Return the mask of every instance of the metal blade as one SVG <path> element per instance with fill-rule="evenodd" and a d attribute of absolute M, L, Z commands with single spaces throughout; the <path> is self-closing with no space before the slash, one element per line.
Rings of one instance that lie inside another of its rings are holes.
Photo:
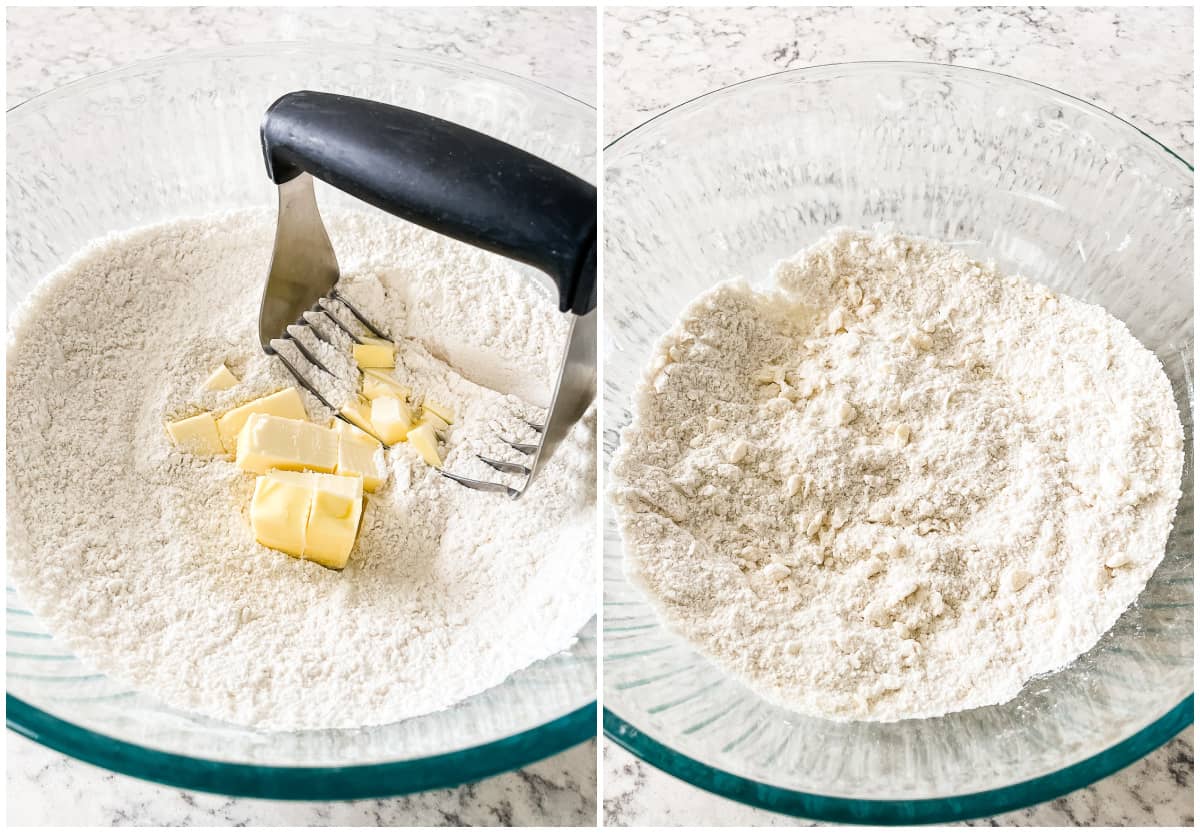
<path fill-rule="evenodd" d="M 502 493 L 513 499 L 519 497 L 521 492 L 504 484 L 467 478 L 438 468 L 439 473 L 443 476 L 469 488 L 481 491 L 488 491 Z"/>
<path fill-rule="evenodd" d="M 500 439 L 515 450 L 526 455 L 535 454 L 538 450 L 538 445 L 531 443 L 519 443 L 511 441 L 501 435 Z"/>
<path fill-rule="evenodd" d="M 572 316 L 572 328 L 564 355 L 556 388 L 544 429 L 541 447 L 530 465 L 530 479 L 541 461 L 549 459 L 571 428 L 582 416 L 595 397 L 597 343 L 596 345 L 597 313 L 593 311 L 582 317 Z"/>
<path fill-rule="evenodd" d="M 521 464 L 497 460 L 480 455 L 476 455 L 479 459 L 493 468 L 501 472 L 528 476 L 530 472 L 529 468 Z"/>
<path fill-rule="evenodd" d="M 335 254 L 318 211 L 312 177 L 308 174 L 302 174 L 278 186 L 279 202 L 276 236 L 270 269 L 260 308 L 259 323 L 260 346 L 268 353 L 274 353 L 269 342 L 285 333 L 286 327 L 299 319 L 301 315 L 332 289 L 340 274 Z"/>

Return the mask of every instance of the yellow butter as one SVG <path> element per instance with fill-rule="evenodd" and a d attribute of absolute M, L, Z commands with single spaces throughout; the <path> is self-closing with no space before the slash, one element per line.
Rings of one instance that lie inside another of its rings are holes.
<path fill-rule="evenodd" d="M 399 383 L 387 368 L 362 368 L 364 395 L 372 399 L 376 397 L 368 393 L 366 389 L 369 381 L 385 388 L 390 388 L 393 393 L 404 399 L 411 398 L 411 389 Z"/>
<path fill-rule="evenodd" d="M 265 546 L 336 569 L 344 568 L 356 539 L 363 506 L 361 478 L 321 473 L 272 470 L 257 478 L 250 514 L 256 540 Z"/>
<path fill-rule="evenodd" d="M 338 440 L 336 473 L 345 476 L 358 476 L 362 478 L 363 489 L 368 492 L 375 492 L 386 479 L 386 468 L 383 461 L 382 448 L 378 441 L 364 434 L 352 426 L 347 425 L 345 431 L 339 432 Z"/>
<path fill-rule="evenodd" d="M 352 439 L 356 439 L 363 442 L 369 442 L 379 446 L 379 440 L 371 434 L 365 431 L 357 426 L 346 421 L 335 417 L 331 421 L 331 428 L 340 435 L 345 434 L 349 435 Z"/>
<path fill-rule="evenodd" d="M 238 435 L 251 415 L 261 413 L 292 419 L 305 420 L 307 416 L 301 397 L 296 388 L 290 387 L 275 393 L 249 402 L 224 414 L 218 421 L 218 427 L 222 443 L 226 451 L 232 453 L 236 452 Z"/>
<path fill-rule="evenodd" d="M 395 364 L 395 349 L 393 343 L 375 339 L 370 339 L 361 344 L 355 344 L 353 348 L 353 354 L 356 362 L 360 368 L 392 368 Z"/>
<path fill-rule="evenodd" d="M 444 435 L 448 429 L 448 423 L 432 410 L 426 409 L 423 412 L 418 424 L 428 424 L 432 426 L 437 434 Z"/>
<path fill-rule="evenodd" d="M 362 394 L 369 400 L 373 400 L 382 396 L 397 396 L 406 400 L 410 394 L 410 389 L 396 383 L 390 383 L 382 381 L 376 377 L 363 375 Z"/>
<path fill-rule="evenodd" d="M 333 430 L 303 420 L 289 419 L 264 413 L 251 414 L 238 436 L 236 462 L 244 471 L 263 473 L 270 469 L 297 470 L 308 469 L 321 472 L 334 472 L 338 461 L 338 434 Z"/>
<path fill-rule="evenodd" d="M 371 402 L 357 398 L 352 400 L 343 406 L 340 413 L 356 427 L 371 436 L 379 439 L 378 433 L 372 424 L 371 415 Z"/>
<path fill-rule="evenodd" d="M 407 442 L 417 450 L 428 464 L 436 468 L 441 468 L 442 462 L 438 451 L 437 438 L 433 426 L 429 424 L 422 424 L 415 427 L 407 433 Z"/>
<path fill-rule="evenodd" d="M 363 507 L 363 478 L 326 474 L 313 474 L 313 500 L 305 533 L 306 537 L 304 557 L 333 569 L 343 569 L 356 540 Z"/>
<path fill-rule="evenodd" d="M 236 385 L 239 381 L 223 362 L 219 367 L 214 370 L 205 381 L 202 386 L 206 390 L 215 391 L 226 390 Z"/>
<path fill-rule="evenodd" d="M 284 552 L 295 557 L 303 557 L 306 541 L 306 531 L 313 494 L 313 474 L 305 472 L 271 471 L 257 478 L 250 511 L 251 524 L 257 541 L 264 546 Z"/>
<path fill-rule="evenodd" d="M 206 411 L 191 417 L 166 423 L 166 429 L 174 444 L 180 448 L 196 454 L 219 455 L 224 453 L 224 448 L 220 438 L 216 421 L 210 412 Z"/>
<path fill-rule="evenodd" d="M 389 445 L 404 441 L 406 436 L 413 425 L 413 419 L 410 407 L 397 396 L 382 396 L 371 402 L 371 423 L 378 437 L 385 443 Z"/>
<path fill-rule="evenodd" d="M 448 407 L 426 397 L 423 402 L 423 409 L 438 415 L 445 423 L 450 424 L 454 422 L 454 415 L 452 410 Z"/>

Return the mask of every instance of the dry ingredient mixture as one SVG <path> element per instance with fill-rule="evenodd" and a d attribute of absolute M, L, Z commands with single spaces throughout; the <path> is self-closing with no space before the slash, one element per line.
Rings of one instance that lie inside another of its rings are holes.
<path fill-rule="evenodd" d="M 1106 311 L 971 260 L 942 244 L 891 234 L 838 230 L 776 269 L 773 288 L 761 292 L 742 282 L 724 282 L 695 300 L 660 343 L 635 396 L 634 416 L 613 462 L 614 496 L 627 552 L 627 572 L 650 596 L 664 622 L 766 698 L 799 712 L 834 719 L 891 720 L 926 717 L 1010 700 L 1033 675 L 1058 670 L 1089 649 L 1135 599 L 1161 560 L 1180 494 L 1183 434 L 1170 384 L 1158 360 Z"/>
<path fill-rule="evenodd" d="M 201 408 L 221 411 L 294 384 L 284 367 L 257 347 L 257 311 L 274 235 L 273 212 L 243 211 L 149 227 L 100 240 L 40 287 L 10 330 L 7 439 L 9 567 L 23 598 L 54 632 L 97 668 L 181 708 L 242 724 L 281 729 L 348 727 L 385 723 L 444 708 L 497 684 L 522 667 L 568 647 L 593 612 L 594 417 L 585 416 L 520 501 L 466 489 L 440 476 L 406 443 L 386 451 L 388 482 L 366 501 L 362 528 L 346 569 L 338 572 L 257 545 L 246 513 L 255 481 L 227 460 L 193 455 L 172 446 L 163 424 Z M 498 440 L 533 441 L 526 419 L 542 419 L 565 338 L 565 326 L 548 298 L 502 259 L 384 216 L 325 212 L 344 277 L 338 287 L 397 339 L 396 378 L 454 409 L 444 468 L 472 477 L 503 478 L 475 455 L 509 459 L 514 452 Z M 202 382 L 223 361 L 241 382 L 227 391 L 203 391 Z M 332 413 L 304 392 L 309 419 L 326 422 Z"/>

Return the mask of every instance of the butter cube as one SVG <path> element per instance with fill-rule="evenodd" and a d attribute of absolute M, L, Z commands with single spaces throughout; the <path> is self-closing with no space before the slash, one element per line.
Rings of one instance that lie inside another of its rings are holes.
<path fill-rule="evenodd" d="M 395 364 L 395 347 L 393 343 L 381 339 L 369 338 L 364 338 L 362 344 L 355 344 L 353 348 L 353 354 L 356 362 L 360 368 L 392 368 Z"/>
<path fill-rule="evenodd" d="M 387 477 L 380 443 L 352 426 L 346 425 L 346 431 L 339 431 L 336 473 L 345 476 L 358 476 L 362 478 L 363 490 L 374 493 Z"/>
<path fill-rule="evenodd" d="M 413 424 L 413 419 L 410 407 L 397 396 L 385 396 L 375 399 L 371 404 L 371 424 L 375 427 L 377 435 L 383 442 L 389 445 L 404 441 Z"/>
<path fill-rule="evenodd" d="M 298 558 L 303 557 L 306 543 L 306 531 L 313 495 L 313 474 L 305 472 L 272 471 L 257 478 L 250 510 L 251 523 L 256 539 L 260 544 Z"/>
<path fill-rule="evenodd" d="M 334 472 L 338 459 L 338 434 L 333 430 L 301 420 L 289 419 L 261 413 L 250 416 L 238 437 L 236 464 L 245 471 L 263 473 L 270 469 L 297 470 L 308 469 L 321 472 Z"/>
<path fill-rule="evenodd" d="M 411 394 L 411 390 L 397 383 L 383 381 L 376 377 L 364 375 L 362 390 L 363 395 L 369 400 L 373 400 L 382 396 L 396 396 L 406 400 Z"/>
<path fill-rule="evenodd" d="M 344 569 L 356 540 L 363 507 L 363 478 L 326 474 L 313 474 L 313 500 L 305 533 L 304 557 L 333 569 Z"/>
<path fill-rule="evenodd" d="M 411 389 L 399 383 L 387 368 L 363 368 L 363 393 L 370 399 L 377 398 L 366 391 L 369 381 L 373 385 L 372 389 L 379 389 L 377 387 L 390 388 L 393 393 L 404 399 L 411 398 Z"/>
<path fill-rule="evenodd" d="M 371 403 L 360 398 L 355 398 L 342 407 L 340 414 L 362 431 L 378 439 L 378 433 L 372 423 L 371 416 Z"/>
<path fill-rule="evenodd" d="M 361 478 L 319 473 L 272 470 L 257 478 L 250 514 L 256 540 L 263 545 L 298 558 L 304 558 L 334 569 L 344 568 L 356 539 L 363 506 Z"/>
<path fill-rule="evenodd" d="M 345 434 L 362 442 L 369 442 L 378 445 L 379 441 L 375 436 L 365 431 L 361 428 L 344 420 L 335 417 L 331 421 L 331 429 L 340 435 Z"/>
<path fill-rule="evenodd" d="M 448 429 L 448 423 L 433 411 L 426 409 L 423 412 L 418 424 L 427 424 L 431 425 L 439 436 L 444 435 Z"/>
<path fill-rule="evenodd" d="M 240 382 L 223 362 L 219 367 L 214 370 L 205 381 L 202 386 L 204 390 L 217 391 L 230 389 Z"/>
<path fill-rule="evenodd" d="M 218 455 L 225 453 L 215 419 L 210 412 L 206 411 L 191 417 L 166 423 L 166 430 L 176 446 L 195 454 Z"/>
<path fill-rule="evenodd" d="M 236 453 L 238 435 L 251 415 L 261 413 L 292 419 L 303 420 L 308 418 L 300 395 L 296 388 L 290 387 L 275 393 L 255 400 L 225 413 L 218 421 L 218 425 L 221 441 L 226 451 Z"/>
<path fill-rule="evenodd" d="M 439 416 L 445 423 L 450 424 L 454 422 L 454 415 L 452 410 L 448 407 L 426 397 L 423 402 L 423 409 Z"/>
<path fill-rule="evenodd" d="M 407 433 L 407 440 L 421 455 L 427 464 L 439 469 L 443 463 L 438 452 L 437 438 L 432 426 L 428 424 L 420 424 Z"/>

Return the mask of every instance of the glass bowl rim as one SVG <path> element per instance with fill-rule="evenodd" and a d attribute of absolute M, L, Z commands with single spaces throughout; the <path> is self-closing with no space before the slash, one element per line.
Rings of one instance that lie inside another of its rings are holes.
<path fill-rule="evenodd" d="M 477 745 L 414 759 L 347 766 L 288 766 L 240 764 L 166 752 L 107 736 L 55 716 L 6 692 L 6 728 L 36 743 L 107 770 L 174 787 L 245 797 L 290 800 L 346 800 L 384 797 L 458 786 L 516 769 L 571 748 L 597 735 L 597 704 L 595 699 L 537 726 Z M 308 40 L 263 42 L 173 52 L 94 73 L 32 96 L 4 111 L 9 116 L 27 107 L 29 111 L 123 77 L 202 60 L 335 51 L 442 69 L 465 70 L 507 85 L 574 102 L 594 112 L 596 107 L 549 85 L 481 64 L 431 55 L 418 50 Z"/>
<path fill-rule="evenodd" d="M 226 46 L 179 50 L 149 58 L 137 60 L 79 78 L 33 95 L 4 110 L 8 115 L 33 105 L 42 105 L 46 101 L 93 88 L 122 76 L 139 74 L 144 71 L 199 61 L 223 58 L 244 58 L 317 52 L 324 54 L 332 52 L 352 53 L 357 57 L 369 58 L 373 57 L 441 69 L 466 70 L 502 83 L 569 100 L 595 112 L 594 105 L 547 84 L 507 71 L 469 61 L 428 54 L 422 50 L 364 44 L 350 44 L 316 39 L 263 41 Z"/>
<path fill-rule="evenodd" d="M 1133 130 L 1182 164 L 1191 172 L 1195 167 L 1171 148 L 1133 123 L 1086 100 L 1051 86 L 1017 76 L 992 70 L 927 61 L 883 60 L 865 60 L 823 63 L 800 68 L 777 71 L 744 79 L 694 96 L 676 104 L 624 131 L 605 145 L 603 150 L 607 151 L 658 121 L 705 99 L 729 93 L 740 87 L 784 76 L 806 74 L 821 75 L 820 71 L 840 69 L 859 71 L 894 68 L 924 71 L 930 73 L 941 71 L 949 74 L 989 76 L 1002 79 L 1034 90 L 1047 91 L 1066 98 L 1083 110 L 1099 117 L 1112 119 Z"/>
<path fill-rule="evenodd" d="M 320 801 L 378 798 L 453 787 L 513 770 L 566 750 L 595 735 L 597 707 L 594 701 L 528 730 L 482 744 L 435 755 L 406 760 L 344 766 L 289 766 L 231 763 L 161 751 L 107 736 L 51 715 L 6 692 L 6 724 L 9 729 L 41 745 L 107 770 L 174 787 L 233 796 L 281 800 Z"/>
<path fill-rule="evenodd" d="M 651 737 L 604 705 L 602 722 L 605 736 L 641 760 L 700 789 L 743 804 L 775 812 L 826 822 L 868 824 L 928 824 L 986 817 L 1048 801 L 1087 786 L 1130 765 L 1156 749 L 1194 723 L 1194 693 L 1136 733 L 1095 754 L 1059 770 L 1018 783 L 970 794 L 913 800 L 873 800 L 840 798 L 786 789 L 727 772 L 694 759 Z M 701 94 L 676 104 L 622 133 L 603 147 L 605 153 L 658 121 L 707 98 L 723 96 L 740 87 L 787 75 L 814 74 L 841 68 L 852 71 L 895 68 L 953 74 L 993 76 L 1036 91 L 1046 91 L 1065 98 L 1096 118 L 1110 119 L 1136 132 L 1193 173 L 1193 165 L 1165 144 L 1127 120 L 1074 95 L 1040 83 L 1004 73 L 937 62 L 877 60 L 826 63 L 754 76 Z"/>
<path fill-rule="evenodd" d="M 934 824 L 988 817 L 1045 802 L 1085 787 L 1132 764 L 1157 749 L 1194 722 L 1194 694 L 1190 694 L 1168 712 L 1133 735 L 1092 756 L 1045 775 L 980 792 L 952 796 L 907 800 L 851 799 L 797 791 L 738 776 L 696 760 L 657 741 L 617 715 L 606 706 L 603 710 L 604 735 L 641 760 L 698 788 L 733 801 L 777 813 L 837 824 Z"/>

